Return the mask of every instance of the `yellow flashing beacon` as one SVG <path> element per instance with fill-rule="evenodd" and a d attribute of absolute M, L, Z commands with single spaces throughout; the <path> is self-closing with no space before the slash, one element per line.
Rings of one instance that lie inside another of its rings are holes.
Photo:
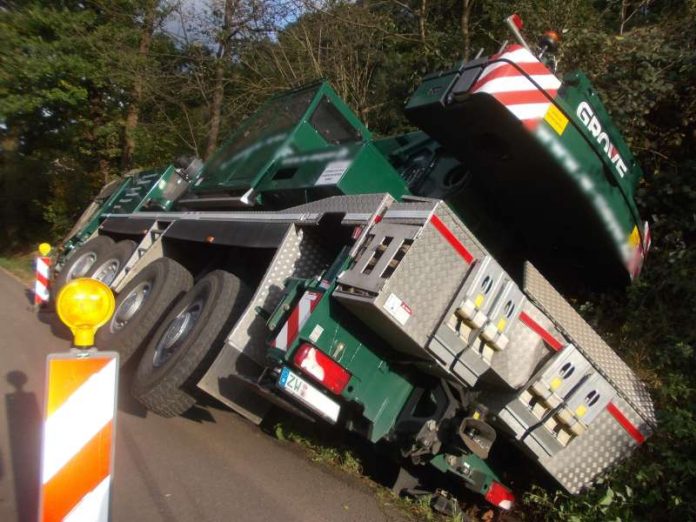
<path fill-rule="evenodd" d="M 78 278 L 65 285 L 60 291 L 57 298 L 56 309 L 59 317 L 71 330 L 74 336 L 74 346 L 86 348 L 93 346 L 96 330 L 107 322 L 113 314 L 115 306 L 115 300 L 111 289 L 100 281 L 88 278 Z"/>
<path fill-rule="evenodd" d="M 45 242 L 39 245 L 38 250 L 41 256 L 46 256 L 51 252 L 52 248 L 50 244 Z"/>

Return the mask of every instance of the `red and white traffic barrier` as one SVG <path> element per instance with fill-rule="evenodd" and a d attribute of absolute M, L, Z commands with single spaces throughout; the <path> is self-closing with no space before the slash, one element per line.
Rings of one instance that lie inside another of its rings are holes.
<path fill-rule="evenodd" d="M 49 300 L 49 288 L 51 259 L 47 256 L 40 256 L 36 258 L 36 276 L 34 294 L 35 292 L 35 297 L 34 301 L 35 305 L 39 305 L 47 303 Z"/>
<path fill-rule="evenodd" d="M 108 521 L 113 454 L 114 422 L 118 368 L 118 357 L 114 354 L 94 353 L 89 355 L 61 354 L 49 355 L 47 362 L 47 385 L 43 439 L 41 482 L 40 522 L 64 521 L 69 522 L 86 521 L 95 522 Z"/>

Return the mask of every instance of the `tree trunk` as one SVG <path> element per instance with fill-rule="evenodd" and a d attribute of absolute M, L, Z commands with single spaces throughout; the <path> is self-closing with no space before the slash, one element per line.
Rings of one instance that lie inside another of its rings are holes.
<path fill-rule="evenodd" d="M 224 97 L 224 82 L 225 62 L 231 43 L 231 34 L 236 7 L 236 0 L 225 0 L 225 11 L 221 37 L 219 43 L 215 66 L 215 74 L 210 113 L 208 139 L 205 156 L 206 158 L 210 157 L 217 147 L 220 129 L 222 108 Z"/>
<path fill-rule="evenodd" d="M 629 5 L 629 0 L 622 0 L 621 4 L 620 17 L 620 22 L 619 35 L 623 35 L 626 21 L 627 21 Z"/>
<path fill-rule="evenodd" d="M 224 96 L 224 64 L 222 58 L 218 58 L 215 65 L 215 79 L 212 98 L 209 125 L 208 139 L 205 156 L 206 159 L 210 157 L 217 147 L 217 143 L 219 135 L 221 119 L 222 104 Z"/>
<path fill-rule="evenodd" d="M 419 33 L 422 45 L 425 47 L 426 43 L 426 29 L 427 7 L 427 0 L 421 0 L 420 7 L 418 15 L 419 25 Z"/>
<path fill-rule="evenodd" d="M 474 0 L 462 0 L 462 13 L 460 21 L 461 32 L 463 39 L 463 59 L 467 62 L 470 58 L 470 53 L 471 39 L 469 23 L 470 25 L 470 15 Z"/>
<path fill-rule="evenodd" d="M 146 73 L 145 68 L 145 63 L 148 57 L 155 23 L 157 0 L 151 0 L 148 4 L 141 33 L 133 87 L 131 94 L 131 102 L 128 107 L 124 129 L 124 140 L 121 164 L 123 169 L 127 170 L 130 168 L 136 144 L 134 134 L 138 124 L 140 108 L 142 101 L 145 78 Z"/>

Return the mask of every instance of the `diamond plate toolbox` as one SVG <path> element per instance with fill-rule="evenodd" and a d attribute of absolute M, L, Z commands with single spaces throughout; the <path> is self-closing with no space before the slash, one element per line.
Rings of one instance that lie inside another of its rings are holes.
<path fill-rule="evenodd" d="M 484 256 L 483 248 L 442 202 L 430 200 L 395 204 L 384 214 L 382 221 L 373 226 L 359 246 L 353 266 L 339 277 L 339 285 L 333 295 L 395 348 L 410 355 L 422 358 L 430 357 L 424 349 L 476 259 Z"/>

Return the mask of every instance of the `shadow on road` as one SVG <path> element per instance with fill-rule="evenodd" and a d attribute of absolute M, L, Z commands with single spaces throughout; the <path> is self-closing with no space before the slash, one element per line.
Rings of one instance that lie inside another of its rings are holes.
<path fill-rule="evenodd" d="M 209 412 L 207 408 L 208 404 L 196 404 L 188 410 L 181 415 L 182 417 L 192 421 L 200 424 L 205 423 L 212 422 L 216 422 L 214 416 Z"/>
<path fill-rule="evenodd" d="M 30 305 L 34 305 L 34 291 L 30 288 L 26 287 L 24 291 L 26 297 Z"/>
<path fill-rule="evenodd" d="M 36 314 L 39 321 L 50 326 L 53 335 L 62 339 L 72 341 L 73 337 L 68 327 L 61 322 L 54 310 L 50 309 L 45 309 L 41 308 Z"/>
<path fill-rule="evenodd" d="M 20 371 L 11 371 L 6 374 L 6 381 L 14 387 L 14 391 L 5 395 L 6 407 L 12 465 L 15 487 L 15 499 L 18 516 L 18 522 L 29 522 L 35 520 L 38 509 L 40 472 L 41 432 L 42 419 L 38 402 L 34 393 L 28 392 L 23 389 L 28 380 L 26 374 Z"/>
<path fill-rule="evenodd" d="M 141 418 L 145 418 L 148 412 L 145 407 L 136 400 L 131 394 L 132 381 L 137 367 L 138 358 L 136 357 L 126 363 L 119 371 L 118 402 L 118 411 L 125 413 Z"/>

